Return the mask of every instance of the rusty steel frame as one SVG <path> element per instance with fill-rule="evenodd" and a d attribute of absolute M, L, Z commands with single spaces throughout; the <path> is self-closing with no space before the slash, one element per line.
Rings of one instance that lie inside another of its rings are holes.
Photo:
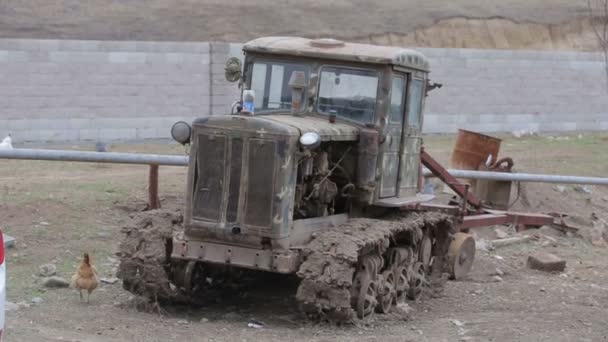
<path fill-rule="evenodd" d="M 482 204 L 480 200 L 473 194 L 469 192 L 468 185 L 460 182 L 453 176 L 449 173 L 447 169 L 445 168 L 425 151 L 424 147 L 422 147 L 420 153 L 421 161 L 423 165 L 446 184 L 459 196 L 464 199 L 463 203 L 468 203 L 476 209 L 480 208 Z"/>
<path fill-rule="evenodd" d="M 546 225 L 556 224 L 560 225 L 560 222 L 556 222 L 556 217 L 549 214 L 513 212 L 497 210 L 485 209 L 479 212 L 462 212 L 461 206 L 430 203 L 418 203 L 420 204 L 404 206 L 400 209 L 403 211 L 433 211 L 451 215 L 457 218 L 456 226 L 459 231 L 467 231 L 472 228 L 480 228 L 495 225 L 501 225 L 514 224 L 517 231 L 540 227 Z M 564 229 L 572 229 L 570 226 Z"/>
<path fill-rule="evenodd" d="M 579 228 L 569 225 L 565 220 L 569 215 L 564 213 L 554 212 L 551 212 L 546 214 L 554 218 L 554 227 L 558 227 L 556 228 L 564 233 L 570 232 L 568 233 L 577 233 L 579 230 Z"/>
<path fill-rule="evenodd" d="M 545 225 L 550 225 L 554 223 L 555 218 L 548 215 L 536 213 L 526 213 L 505 211 L 493 210 L 484 210 L 483 214 L 473 214 L 464 216 L 458 226 L 460 230 L 466 231 L 472 228 L 478 228 L 496 225 L 501 225 L 514 224 L 517 232 L 532 228 L 538 228 Z"/>
<path fill-rule="evenodd" d="M 515 224 L 517 231 L 524 230 L 533 227 L 539 227 L 553 223 L 555 219 L 551 216 L 542 214 L 513 212 L 507 211 L 494 210 L 482 208 L 482 201 L 469 191 L 469 184 L 460 183 L 452 174 L 433 158 L 422 148 L 420 155 L 422 164 L 452 189 L 456 194 L 462 198 L 462 202 L 460 206 L 454 205 L 440 205 L 423 203 L 413 207 L 404 207 L 403 210 L 427 210 L 443 212 L 450 214 L 458 218 L 458 222 L 457 226 L 460 231 L 467 231 L 472 228 L 485 227 L 495 225 Z M 472 211 L 467 208 L 468 203 L 475 209 Z"/>

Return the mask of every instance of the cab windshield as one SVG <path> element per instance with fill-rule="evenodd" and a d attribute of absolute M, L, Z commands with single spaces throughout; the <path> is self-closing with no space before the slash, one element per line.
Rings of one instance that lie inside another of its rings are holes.
<path fill-rule="evenodd" d="M 317 111 L 321 113 L 363 123 L 372 123 L 375 115 L 376 100 L 378 85 L 378 75 L 376 71 L 334 67 L 324 67 L 321 72 L 319 88 L 319 96 L 317 106 Z"/>
<path fill-rule="evenodd" d="M 254 62 L 252 69 L 252 73 L 250 87 L 254 92 L 254 106 L 255 112 L 284 111 L 290 111 L 292 104 L 292 91 L 289 85 L 289 81 L 292 73 L 297 71 L 305 73 L 306 82 L 308 82 L 309 76 L 309 66 L 302 64 L 275 62 L 267 61 L 269 62 Z M 301 94 L 300 102 L 304 104 L 304 99 L 307 89 L 304 90 Z M 302 105 L 302 110 L 306 107 Z"/>

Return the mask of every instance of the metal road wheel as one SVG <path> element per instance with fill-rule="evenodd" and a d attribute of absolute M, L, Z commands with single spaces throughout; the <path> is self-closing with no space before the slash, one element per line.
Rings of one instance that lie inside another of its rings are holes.
<path fill-rule="evenodd" d="M 386 314 L 390 312 L 392 306 L 396 299 L 397 293 L 395 287 L 395 276 L 393 270 L 385 270 L 381 276 L 381 280 L 380 284 L 378 288 L 378 304 L 376 307 L 376 312 Z"/>
<path fill-rule="evenodd" d="M 424 265 L 420 262 L 416 262 L 412 265 L 409 281 L 409 288 L 407 292 L 407 298 L 411 300 L 417 299 L 422 292 L 422 289 L 426 281 L 425 277 L 426 273 L 424 267 Z"/>
<path fill-rule="evenodd" d="M 471 268 L 475 257 L 475 242 L 473 237 L 469 234 L 460 232 L 455 234 L 455 238 L 450 244 L 448 252 L 448 263 L 450 278 L 456 280 L 461 279 L 467 275 Z"/>
<path fill-rule="evenodd" d="M 353 284 L 351 292 L 351 304 L 355 310 L 358 318 L 362 319 L 369 316 L 374 313 L 377 304 L 378 288 L 377 282 L 375 280 L 380 276 L 378 273 L 383 261 L 381 257 L 377 255 L 368 255 L 363 257 L 358 267 L 353 280 Z"/>
<path fill-rule="evenodd" d="M 201 292 L 202 288 L 207 284 L 204 269 L 203 264 L 194 260 L 189 260 L 185 267 L 183 279 L 183 284 L 184 290 L 188 296 L 193 296 L 199 292 Z"/>
<path fill-rule="evenodd" d="M 405 295 L 409 288 L 407 268 L 402 266 L 396 268 L 395 275 L 395 286 L 397 298 L 397 301 L 401 301 L 405 299 Z"/>
<path fill-rule="evenodd" d="M 376 284 L 372 281 L 370 277 L 364 276 L 360 283 L 361 287 L 357 299 L 356 308 L 357 316 L 361 319 L 369 316 L 373 313 L 377 303 L 376 296 L 377 298 Z"/>
<path fill-rule="evenodd" d="M 427 235 L 425 235 L 420 243 L 419 257 L 419 261 L 422 262 L 425 272 L 429 270 L 431 265 L 432 253 L 433 243 L 431 238 Z"/>

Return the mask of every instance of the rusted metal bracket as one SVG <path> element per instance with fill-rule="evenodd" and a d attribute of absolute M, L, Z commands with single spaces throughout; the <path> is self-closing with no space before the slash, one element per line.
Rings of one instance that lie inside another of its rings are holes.
<path fill-rule="evenodd" d="M 533 228 L 538 228 L 545 225 L 551 225 L 555 219 L 552 216 L 534 213 L 525 213 L 494 210 L 485 210 L 483 214 L 476 214 L 465 216 L 459 226 L 459 230 L 467 230 L 471 228 L 488 227 L 486 226 L 499 225 L 514 224 L 517 232 Z"/>
<path fill-rule="evenodd" d="M 470 215 L 463 218 L 462 222 L 459 226 L 460 230 L 464 230 L 465 231 L 472 228 L 488 227 L 488 226 L 509 224 L 510 220 L 509 216 L 505 214 L 480 214 L 478 215 Z"/>
<path fill-rule="evenodd" d="M 454 177 L 438 162 L 427 153 L 422 146 L 420 154 L 422 164 L 452 189 L 458 196 L 462 198 L 473 207 L 478 210 L 481 208 L 481 202 L 475 195 L 468 191 L 468 186 L 460 182 Z"/>
<path fill-rule="evenodd" d="M 546 214 L 554 218 L 553 227 L 559 230 L 564 233 L 577 233 L 579 230 L 579 228 L 573 226 L 568 224 L 565 220 L 568 216 L 568 215 L 564 213 L 555 212 L 551 212 Z"/>
<path fill-rule="evenodd" d="M 158 187 L 159 165 L 154 164 L 149 165 L 149 173 L 148 196 L 148 209 L 150 210 L 155 209 L 159 209 L 161 205 L 160 200 L 158 194 Z"/>
<path fill-rule="evenodd" d="M 430 203 L 420 203 L 418 207 L 419 210 L 432 211 L 439 212 L 447 214 L 454 216 L 459 216 L 460 212 L 459 206 Z"/>

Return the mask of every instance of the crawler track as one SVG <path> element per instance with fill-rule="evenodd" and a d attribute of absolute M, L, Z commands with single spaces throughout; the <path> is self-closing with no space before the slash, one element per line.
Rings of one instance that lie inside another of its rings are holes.
<path fill-rule="evenodd" d="M 130 224 L 122 229 L 126 236 L 119 248 L 120 265 L 117 276 L 122 280 L 125 290 L 157 302 L 181 300 L 179 293 L 171 286 L 169 277 L 170 257 L 167 242 L 171 240 L 174 232 L 181 229 L 183 219 L 180 211 L 160 210 L 153 210 L 135 214 Z"/>
<path fill-rule="evenodd" d="M 364 318 L 375 312 L 387 313 L 397 303 L 407 298 L 413 299 L 419 295 L 423 288 L 439 279 L 444 267 L 444 261 L 452 235 L 452 222 L 450 216 L 434 213 L 411 213 L 407 215 L 393 215 L 380 219 L 363 218 L 350 220 L 346 224 L 320 234 L 302 250 L 304 260 L 298 272 L 301 281 L 296 298 L 303 312 L 311 318 L 339 323 L 349 322 L 357 318 Z M 192 302 L 192 297 L 171 283 L 170 241 L 173 235 L 182 230 L 182 215 L 177 211 L 155 210 L 136 214 L 131 224 L 122 229 L 126 236 L 120 247 L 120 263 L 118 275 L 127 291 L 155 302 Z"/>
<path fill-rule="evenodd" d="M 451 237 L 453 223 L 450 216 L 434 213 L 414 213 L 407 215 L 396 215 L 383 219 L 353 219 L 338 228 L 319 234 L 304 250 L 304 261 L 297 273 L 302 281 L 297 293 L 297 299 L 302 309 L 307 315 L 318 319 L 336 322 L 350 322 L 356 317 L 362 318 L 368 316 L 375 311 L 387 312 L 392 305 L 406 297 L 413 298 L 417 296 L 424 285 L 432 284 L 440 278 Z M 401 255 L 398 259 L 394 258 L 395 253 Z"/>

